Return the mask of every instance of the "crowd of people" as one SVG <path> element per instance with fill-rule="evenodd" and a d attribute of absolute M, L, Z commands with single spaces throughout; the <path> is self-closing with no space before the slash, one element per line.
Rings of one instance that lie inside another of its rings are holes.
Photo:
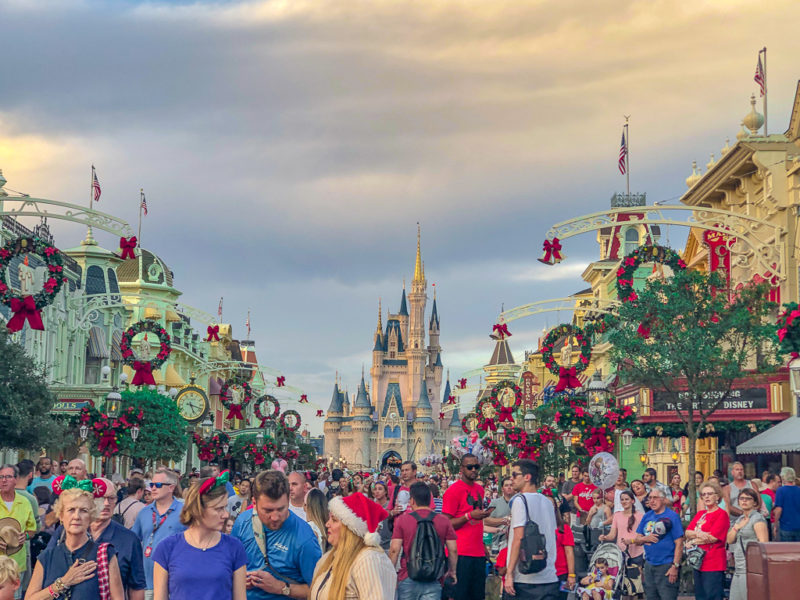
<path fill-rule="evenodd" d="M 198 600 L 356 599 L 397 600 L 559 599 L 604 600 L 620 593 L 626 599 L 676 600 L 683 571 L 691 571 L 696 600 L 722 600 L 726 572 L 731 573 L 730 599 L 747 600 L 745 553 L 749 541 L 800 541 L 800 492 L 791 467 L 748 480 L 740 463 L 731 464 L 729 481 L 718 472 L 707 478 L 695 473 L 697 511 L 692 515 L 687 490 L 676 474 L 667 485 L 657 480 L 654 468 L 630 481 L 622 468 L 613 488 L 599 489 L 578 465 L 565 477 L 539 473 L 538 464 L 524 458 L 513 463 L 508 476 L 480 478 L 481 463 L 469 453 L 462 458 L 458 475 L 420 473 L 413 461 L 378 473 L 351 473 L 336 469 L 316 472 L 270 469 L 251 475 L 230 473 L 213 464 L 185 475 L 163 466 L 147 473 L 135 468 L 126 478 L 90 475 L 81 459 L 57 463 L 46 457 L 0 468 L 0 600 L 86 600 Z M 579 571 L 577 563 L 581 546 L 599 549 Z M 600 555 L 600 547 L 618 547 L 623 562 Z"/>

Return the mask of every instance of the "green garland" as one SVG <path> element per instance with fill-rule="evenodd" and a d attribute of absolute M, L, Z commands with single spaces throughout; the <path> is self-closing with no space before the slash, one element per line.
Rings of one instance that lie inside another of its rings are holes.
<path fill-rule="evenodd" d="M 724 434 L 734 432 L 747 432 L 755 434 L 763 432 L 773 426 L 776 422 L 768 421 L 715 421 L 705 424 L 698 434 L 698 438 L 718 437 Z M 681 423 L 653 423 L 636 425 L 631 428 L 635 435 L 640 438 L 658 437 L 679 438 L 686 436 L 685 426 Z"/>
<path fill-rule="evenodd" d="M 654 262 L 669 266 L 674 271 L 686 268 L 686 264 L 674 250 L 666 247 L 654 245 L 647 245 L 639 247 L 622 259 L 621 264 L 617 272 L 617 280 L 616 284 L 618 299 L 623 302 L 630 301 L 635 301 L 639 298 L 633 287 L 634 274 L 642 263 Z"/>
<path fill-rule="evenodd" d="M 591 335 L 587 333 L 584 329 L 574 325 L 565 323 L 556 326 L 549 331 L 542 344 L 542 359 L 548 370 L 555 375 L 560 375 L 560 367 L 568 368 L 575 368 L 576 373 L 583 372 L 588 366 L 591 356 L 592 344 L 590 339 Z M 554 345 L 560 338 L 568 335 L 573 335 L 578 343 L 581 356 L 575 364 L 571 365 L 560 365 L 556 363 L 553 354 Z"/>

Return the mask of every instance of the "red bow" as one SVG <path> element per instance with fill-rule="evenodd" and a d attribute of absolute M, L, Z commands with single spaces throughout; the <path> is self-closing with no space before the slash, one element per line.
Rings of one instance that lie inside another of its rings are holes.
<path fill-rule="evenodd" d="M 577 372 L 575 367 L 567 369 L 563 367 L 560 367 L 559 372 L 559 381 L 554 391 L 557 392 L 563 391 L 568 388 L 572 389 L 581 387 L 581 383 L 576 376 Z"/>
<path fill-rule="evenodd" d="M 639 324 L 637 331 L 638 335 L 645 339 L 649 339 L 651 329 L 649 325 L 643 322 Z"/>
<path fill-rule="evenodd" d="M 236 418 L 240 420 L 245 420 L 241 411 L 241 404 L 231 404 L 228 415 L 227 415 L 226 419 L 231 419 Z"/>
<path fill-rule="evenodd" d="M 477 427 L 487 432 L 490 428 L 493 432 L 497 430 L 495 423 L 493 419 L 487 419 Z"/>
<path fill-rule="evenodd" d="M 497 332 L 501 340 L 507 337 L 511 337 L 512 334 L 509 332 L 508 327 L 506 323 L 498 324 L 493 325 L 493 333 Z"/>
<path fill-rule="evenodd" d="M 135 374 L 131 384 L 135 386 L 142 385 L 155 385 L 156 383 L 152 374 L 153 366 L 149 361 L 145 362 L 135 361 L 133 364 L 133 369 L 135 370 Z"/>
<path fill-rule="evenodd" d="M 137 239 L 135 235 L 130 238 L 120 237 L 120 249 L 123 251 L 120 258 L 124 260 L 129 258 L 134 260 L 135 256 L 134 250 L 137 245 Z"/>
<path fill-rule="evenodd" d="M 109 456 L 117 452 L 119 448 L 116 441 L 116 432 L 112 429 L 108 429 L 103 434 L 98 443 L 98 451 L 104 455 Z"/>
<path fill-rule="evenodd" d="M 220 328 L 219 325 L 207 326 L 207 333 L 208 335 L 206 341 L 220 341 L 219 334 Z"/>
<path fill-rule="evenodd" d="M 444 420 L 445 418 L 445 414 L 444 412 L 440 412 L 439 414 L 439 418 L 440 420 Z"/>
<path fill-rule="evenodd" d="M 459 385 L 461 389 L 465 389 L 467 385 L 467 379 L 465 378 L 461 378 L 459 381 Z"/>
<path fill-rule="evenodd" d="M 316 412 L 316 416 L 318 417 L 322 417 L 323 415 L 323 411 L 321 410 L 317 410 Z"/>
<path fill-rule="evenodd" d="M 456 402 L 456 398 L 454 395 L 450 395 L 448 398 L 448 400 L 447 404 L 455 404 Z"/>
<path fill-rule="evenodd" d="M 561 254 L 562 246 L 560 243 L 558 238 L 553 238 L 552 242 L 549 240 L 545 240 L 543 244 L 544 256 L 538 260 L 543 263 L 548 264 L 552 264 L 562 261 L 563 257 Z"/>
<path fill-rule="evenodd" d="M 510 407 L 502 406 L 496 417 L 498 422 L 511 421 L 513 422 L 513 411 L 514 407 Z"/>
<path fill-rule="evenodd" d="M 27 319 L 31 329 L 37 330 L 44 330 L 44 326 L 42 320 L 41 315 L 32 296 L 25 296 L 23 299 L 11 298 L 10 303 L 10 308 L 15 314 L 7 323 L 8 330 L 13 333 L 22 330 Z"/>
<path fill-rule="evenodd" d="M 308 403 L 308 399 L 306 394 L 302 394 L 300 397 L 299 403 Z"/>
<path fill-rule="evenodd" d="M 285 376 L 278 376 L 277 379 L 277 387 L 283 387 L 285 384 Z"/>

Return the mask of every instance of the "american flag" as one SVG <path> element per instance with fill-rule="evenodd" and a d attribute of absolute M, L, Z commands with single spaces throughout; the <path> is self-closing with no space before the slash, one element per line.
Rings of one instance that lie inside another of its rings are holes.
<path fill-rule="evenodd" d="M 145 195 L 143 191 L 141 193 L 141 202 L 140 207 L 143 211 L 143 212 L 146 217 L 148 213 L 148 209 Z"/>
<path fill-rule="evenodd" d="M 618 167 L 621 174 L 626 174 L 626 161 L 628 149 L 625 135 L 625 131 L 623 130 L 621 141 L 620 151 L 619 152 Z"/>
<path fill-rule="evenodd" d="M 218 318 L 221 322 L 223 311 L 223 297 L 221 297 L 219 302 L 218 309 Z"/>
<path fill-rule="evenodd" d="M 759 53 L 757 66 L 754 77 L 754 81 L 759 85 L 760 91 L 760 95 L 762 98 L 765 94 L 765 75 L 761 58 L 761 54 Z"/>
<path fill-rule="evenodd" d="M 96 173 L 95 168 L 92 164 L 92 183 L 93 201 L 98 202 L 100 198 L 101 194 L 101 189 Z"/>
<path fill-rule="evenodd" d="M 251 329 L 250 322 L 250 314 L 248 310 L 248 313 L 246 321 L 246 326 L 248 334 L 248 339 L 250 336 Z"/>

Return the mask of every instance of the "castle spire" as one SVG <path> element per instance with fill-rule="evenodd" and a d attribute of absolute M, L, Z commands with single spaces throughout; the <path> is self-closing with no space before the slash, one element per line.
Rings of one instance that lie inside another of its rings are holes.
<path fill-rule="evenodd" d="M 383 328 L 382 325 L 382 300 L 383 299 L 379 298 L 379 307 L 378 314 L 377 333 L 381 333 Z"/>
<path fill-rule="evenodd" d="M 424 280 L 424 268 L 422 263 L 421 254 L 421 231 L 419 221 L 418 224 L 418 231 L 417 250 L 416 257 L 414 278 L 414 282 L 420 282 Z"/>

